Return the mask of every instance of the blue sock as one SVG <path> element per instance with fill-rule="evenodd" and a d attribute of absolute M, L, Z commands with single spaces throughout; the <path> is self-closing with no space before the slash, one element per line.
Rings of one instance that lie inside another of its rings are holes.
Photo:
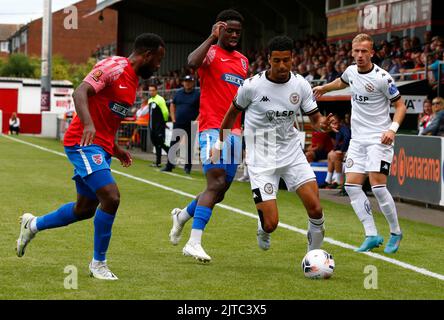
<path fill-rule="evenodd" d="M 194 218 L 193 220 L 192 229 L 195 229 L 204 230 L 204 229 L 210 218 L 212 213 L 212 209 L 204 206 L 197 206 L 195 210 Z"/>
<path fill-rule="evenodd" d="M 197 204 L 197 200 L 195 198 L 187 207 L 187 211 L 190 216 L 192 217 L 194 216 Z"/>
<path fill-rule="evenodd" d="M 41 231 L 47 229 L 57 228 L 68 225 L 78 220 L 77 216 L 74 214 L 74 210 L 75 202 L 71 202 L 64 205 L 55 211 L 49 213 L 43 216 L 37 217 L 36 224 L 38 230 Z"/>
<path fill-rule="evenodd" d="M 94 222 L 94 259 L 97 261 L 106 261 L 106 253 L 107 252 L 111 237 L 111 231 L 115 216 L 105 212 L 98 208 L 95 215 Z"/>

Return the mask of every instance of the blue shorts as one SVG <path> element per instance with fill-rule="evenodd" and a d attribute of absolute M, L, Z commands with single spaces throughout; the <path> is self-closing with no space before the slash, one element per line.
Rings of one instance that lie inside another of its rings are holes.
<path fill-rule="evenodd" d="M 111 160 L 111 155 L 104 151 L 103 148 L 97 145 L 93 145 L 82 147 L 77 145 L 70 147 L 65 147 L 65 152 L 68 158 L 74 167 L 74 175 L 72 178 L 76 183 L 77 192 L 82 195 L 92 199 L 97 199 L 95 194 L 97 190 L 109 184 L 115 183 L 115 181 L 111 174 L 110 168 Z"/>
<path fill-rule="evenodd" d="M 241 162 L 242 152 L 242 142 L 241 137 L 233 134 L 230 134 L 225 140 L 221 158 L 219 162 L 215 164 L 212 163 L 210 157 L 210 151 L 213 146 L 219 137 L 219 129 L 209 129 L 204 131 L 200 132 L 199 136 L 200 154 L 204 175 L 209 170 L 215 168 L 221 168 L 225 170 L 227 176 L 226 178 L 227 182 L 232 182 L 236 174 L 237 168 Z"/>

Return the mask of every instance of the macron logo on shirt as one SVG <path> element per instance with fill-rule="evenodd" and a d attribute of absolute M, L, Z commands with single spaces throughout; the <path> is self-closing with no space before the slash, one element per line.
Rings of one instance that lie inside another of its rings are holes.
<path fill-rule="evenodd" d="M 242 86 L 244 81 L 243 78 L 238 75 L 228 73 L 224 73 L 221 78 L 225 81 L 239 87 Z"/>

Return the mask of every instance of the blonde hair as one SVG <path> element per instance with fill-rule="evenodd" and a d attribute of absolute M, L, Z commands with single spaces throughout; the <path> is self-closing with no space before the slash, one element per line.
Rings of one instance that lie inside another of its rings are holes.
<path fill-rule="evenodd" d="M 441 97 L 434 97 L 436 98 L 432 99 L 432 103 L 440 103 L 438 104 L 443 105 L 444 99 Z"/>
<path fill-rule="evenodd" d="M 356 35 L 352 41 L 352 43 L 358 42 L 369 41 L 371 43 L 372 47 L 374 42 L 371 36 L 367 34 L 363 33 Z"/>

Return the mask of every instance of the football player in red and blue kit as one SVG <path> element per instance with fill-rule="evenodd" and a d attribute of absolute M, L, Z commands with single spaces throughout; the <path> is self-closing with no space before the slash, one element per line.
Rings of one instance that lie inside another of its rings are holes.
<path fill-rule="evenodd" d="M 89 266 L 90 275 L 96 278 L 106 280 L 115 280 L 119 279 L 108 268 L 106 254 L 110 241 L 113 222 L 120 202 L 120 193 L 110 170 L 111 156 L 117 157 L 125 168 L 132 164 L 131 155 L 115 144 L 115 136 L 121 122 L 126 116 L 134 102 L 140 77 L 147 80 L 158 68 L 165 54 L 165 44 L 159 35 L 149 33 L 139 35 L 135 40 L 133 53 L 128 57 L 112 56 L 97 63 L 73 94 L 77 116 L 70 125 L 64 137 L 65 153 L 74 167 L 74 176 L 77 192 L 77 201 L 65 204 L 53 212 L 38 217 L 26 212 L 21 218 L 21 226 L 20 235 L 17 241 L 17 256 L 24 256 L 26 246 L 39 231 L 65 226 L 76 222 L 94 217 L 94 249 L 93 258 Z"/>
<path fill-rule="evenodd" d="M 236 49 L 241 35 L 243 18 L 240 13 L 229 8 L 219 13 L 210 35 L 202 44 L 189 55 L 188 60 L 190 66 L 197 68 L 200 79 L 201 90 L 199 116 L 199 140 L 200 152 L 203 169 L 207 182 L 206 189 L 201 193 L 184 209 L 176 208 L 172 210 L 173 226 L 169 235 L 172 244 L 177 245 L 181 237 L 183 227 L 187 221 L 193 218 L 192 228 L 189 240 L 182 251 L 184 255 L 191 256 L 200 261 L 205 262 L 211 261 L 211 257 L 205 252 L 201 244 L 202 236 L 204 230 L 211 217 L 214 206 L 222 201 L 235 176 L 238 165 L 241 161 L 242 144 L 240 134 L 241 122 L 239 116 L 227 141 L 222 151 L 223 155 L 218 163 L 212 163 L 210 156 L 210 151 L 214 145 L 218 145 L 219 128 L 232 101 L 247 75 L 248 67 L 248 59 Z M 216 44 L 212 43 L 217 40 Z"/>

